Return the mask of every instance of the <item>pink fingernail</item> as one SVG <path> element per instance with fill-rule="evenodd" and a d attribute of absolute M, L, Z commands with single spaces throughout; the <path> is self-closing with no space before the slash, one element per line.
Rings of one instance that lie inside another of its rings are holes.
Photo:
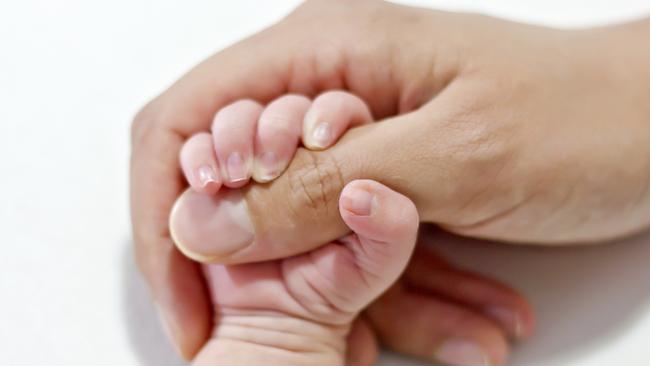
<path fill-rule="evenodd" d="M 354 187 L 351 187 L 344 190 L 340 199 L 341 205 L 344 209 L 358 216 L 369 216 L 372 214 L 372 210 L 374 203 L 374 195 L 366 190 Z"/>
<path fill-rule="evenodd" d="M 231 183 L 239 182 L 248 179 L 248 170 L 246 165 L 239 152 L 235 152 L 230 154 L 228 158 L 226 163 L 228 176 Z"/>
<path fill-rule="evenodd" d="M 257 169 L 258 179 L 263 182 L 267 182 L 272 180 L 278 176 L 279 170 L 279 166 L 277 156 L 274 152 L 265 152 L 258 157 L 257 165 Z"/>
<path fill-rule="evenodd" d="M 321 148 L 325 148 L 330 144 L 333 137 L 330 124 L 325 122 L 319 122 L 314 128 L 312 132 L 312 143 L 316 146 Z"/>
<path fill-rule="evenodd" d="M 465 340 L 453 339 L 445 342 L 434 354 L 434 359 L 449 365 L 458 366 L 489 366 L 490 364 L 489 360 L 486 354 L 476 343 Z"/>
<path fill-rule="evenodd" d="M 188 190 L 176 201 L 170 216 L 170 231 L 173 239 L 179 249 L 190 258 L 203 262 L 217 260 L 249 245 L 254 240 L 254 229 L 245 200 L 239 190 L 219 190 L 215 195 L 207 196 Z"/>
<path fill-rule="evenodd" d="M 214 183 L 218 183 L 215 171 L 211 166 L 207 165 L 201 165 L 197 170 L 197 175 L 202 187 L 205 188 L 209 184 Z"/>

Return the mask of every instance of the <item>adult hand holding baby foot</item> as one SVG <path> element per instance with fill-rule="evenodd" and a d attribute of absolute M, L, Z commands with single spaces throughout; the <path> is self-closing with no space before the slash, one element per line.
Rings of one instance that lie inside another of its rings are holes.
<path fill-rule="evenodd" d="M 212 311 L 199 267 L 174 249 L 167 222 L 172 205 L 185 186 L 177 161 L 183 142 L 197 133 L 208 131 L 215 114 L 228 104 L 245 97 L 266 104 L 289 92 L 313 97 L 329 89 L 349 90 L 368 103 L 373 116 L 381 122 L 356 127 L 325 152 L 299 149 L 284 173 L 271 184 L 246 187 L 241 198 L 247 207 L 238 227 L 251 230 L 234 243 L 208 222 L 197 226 L 196 239 L 181 243 L 193 257 L 232 263 L 280 258 L 311 250 L 348 232 L 337 209 L 339 194 L 347 183 L 359 178 L 376 180 L 414 200 L 422 221 L 434 222 L 456 233 L 507 241 L 549 243 L 603 240 L 636 231 L 647 226 L 650 208 L 647 186 L 650 109 L 647 100 L 649 50 L 641 46 L 650 28 L 647 21 L 600 29 L 562 31 L 511 23 L 474 15 L 442 13 L 372 1 L 310 1 L 277 25 L 206 60 L 141 111 L 133 127 L 132 210 L 138 262 L 149 283 L 176 345 L 186 357 L 192 357 L 207 339 L 211 328 Z M 428 290 L 429 296 L 416 297 L 395 287 L 367 312 L 381 340 L 390 347 L 419 357 L 438 357 L 451 364 L 501 364 L 506 357 L 505 334 L 527 335 L 530 331 L 529 310 L 522 299 L 500 285 L 452 269 L 432 259 L 424 266 L 418 257 L 406 271 L 406 280 Z M 186 210 L 204 209 L 201 218 L 219 214 L 209 200 Z M 401 325 L 386 320 L 385 314 L 402 314 Z M 594 57 L 604 47 L 616 58 Z M 453 304 L 439 299 L 439 293 L 455 300 Z M 204 187 L 215 190 L 215 181 Z"/>

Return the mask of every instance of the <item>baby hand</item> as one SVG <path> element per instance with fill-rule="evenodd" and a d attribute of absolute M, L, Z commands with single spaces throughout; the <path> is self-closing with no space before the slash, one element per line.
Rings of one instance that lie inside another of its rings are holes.
<path fill-rule="evenodd" d="M 305 254 L 268 262 L 234 265 L 203 265 L 216 315 L 213 336 L 194 361 L 196 365 L 220 364 L 229 365 L 339 365 L 345 364 L 346 338 L 352 324 L 359 312 L 393 283 L 406 266 L 414 245 L 419 220 L 414 204 L 404 196 L 374 181 L 359 180 L 349 183 L 341 193 L 338 207 L 342 220 L 353 233 Z M 236 102 L 217 112 L 211 133 L 196 134 L 186 142 L 181 152 L 181 165 L 191 188 L 178 200 L 172 213 L 170 227 L 177 246 L 191 257 L 195 249 L 219 234 L 247 241 L 245 228 L 228 217 L 219 217 L 219 208 L 228 206 L 228 211 L 242 202 L 236 189 L 245 186 L 251 177 L 260 184 L 271 181 L 280 175 L 292 159 L 301 137 L 304 145 L 312 149 L 328 148 L 351 126 L 373 121 L 369 109 L 358 97 L 344 92 L 328 92 L 311 101 L 305 97 L 293 95 L 281 97 L 264 108 L 255 102 L 246 100 Z M 282 238 L 268 237 L 266 245 L 256 247 L 269 252 L 283 245 Z M 228 248 L 220 248 L 222 252 L 228 253 Z M 269 207 L 268 214 L 273 214 L 273 208 Z"/>
<path fill-rule="evenodd" d="M 216 315 L 213 335 L 194 361 L 194 365 L 261 365 L 269 366 L 306 365 L 345 365 L 346 337 L 353 321 L 360 311 L 389 287 L 405 268 L 415 244 L 419 219 L 415 206 L 408 198 L 374 181 L 358 180 L 348 184 L 340 195 L 339 208 L 342 219 L 352 231 L 348 236 L 302 255 L 268 262 L 234 265 L 205 265 L 204 269 Z M 215 199 L 228 194 L 220 191 Z"/>

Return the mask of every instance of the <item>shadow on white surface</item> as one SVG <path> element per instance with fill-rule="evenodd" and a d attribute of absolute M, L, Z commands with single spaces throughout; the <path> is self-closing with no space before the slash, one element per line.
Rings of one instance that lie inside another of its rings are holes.
<path fill-rule="evenodd" d="M 159 321 L 147 287 L 135 264 L 131 242 L 124 248 L 123 273 L 124 286 L 123 308 L 124 319 L 130 342 L 137 358 L 141 366 L 179 366 L 186 365 L 175 352 L 167 340 Z"/>
<path fill-rule="evenodd" d="M 436 244 L 445 256 L 464 267 L 494 276 L 519 289 L 530 299 L 536 311 L 538 322 L 537 331 L 531 339 L 516 347 L 511 358 L 511 365 L 569 365 L 600 349 L 632 329 L 636 320 L 650 310 L 650 265 L 650 232 L 619 242 L 605 245 L 557 248 L 504 245 L 460 238 L 443 233 Z"/>
<path fill-rule="evenodd" d="M 535 306 L 538 319 L 538 329 L 533 338 L 515 348 L 510 365 L 566 365 L 578 360 L 622 334 L 634 323 L 636 317 L 650 309 L 650 266 L 646 264 L 650 256 L 650 235 L 637 236 L 621 243 L 590 247 L 552 248 L 521 247 L 470 240 L 444 234 L 435 237 L 437 246 L 446 256 L 462 266 L 492 275 L 523 291 Z M 131 249 L 126 247 L 124 258 L 124 308 L 125 320 L 133 348 L 143 366 L 176 366 L 185 364 L 176 356 L 166 340 L 159 324 L 146 287 L 135 266 Z M 379 362 L 380 366 L 417 366 L 428 364 L 419 361 L 407 360 L 390 353 L 385 353 Z"/>

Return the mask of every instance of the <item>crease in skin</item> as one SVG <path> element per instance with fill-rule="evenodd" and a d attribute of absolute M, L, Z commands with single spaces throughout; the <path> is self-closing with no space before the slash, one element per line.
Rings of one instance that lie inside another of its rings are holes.
<path fill-rule="evenodd" d="M 342 353 L 344 347 L 341 343 L 349 331 L 349 324 L 342 326 L 330 325 L 307 319 L 279 313 L 272 313 L 262 314 L 243 314 L 222 316 L 218 318 L 218 325 L 214 332 L 213 337 L 218 338 L 232 336 L 232 331 L 230 334 L 226 331 L 229 326 L 231 330 L 238 329 L 242 331 L 263 331 L 275 337 L 288 335 L 293 336 L 293 340 L 284 339 L 284 350 L 289 343 L 297 344 L 306 339 L 317 341 L 319 345 L 325 346 Z M 259 340 L 267 337 L 256 337 L 252 339 L 243 336 L 242 341 L 265 345 L 282 340 L 277 338 L 266 342 L 256 342 L 255 339 Z M 309 347 L 307 346 L 302 349 L 294 349 L 294 351 L 310 351 Z"/>
<path fill-rule="evenodd" d="M 196 261 L 204 263 L 215 263 L 251 246 L 255 240 L 253 225 L 249 217 L 246 201 L 238 190 L 221 190 L 212 196 L 207 196 L 188 189 L 177 199 L 171 211 L 169 221 L 170 235 L 179 250 L 188 257 Z M 209 229 L 199 231 L 195 228 L 205 228 Z M 197 246 L 205 250 L 198 250 L 192 246 Z M 210 249 L 217 253 L 211 254 Z"/>
<path fill-rule="evenodd" d="M 444 228 L 453 232 L 466 233 L 478 231 L 485 227 L 490 225 L 506 217 L 525 205 L 533 199 L 535 195 L 530 195 L 525 198 L 519 202 L 504 210 L 481 220 L 470 224 L 464 225 L 453 225 L 441 224 L 440 226 Z"/>

